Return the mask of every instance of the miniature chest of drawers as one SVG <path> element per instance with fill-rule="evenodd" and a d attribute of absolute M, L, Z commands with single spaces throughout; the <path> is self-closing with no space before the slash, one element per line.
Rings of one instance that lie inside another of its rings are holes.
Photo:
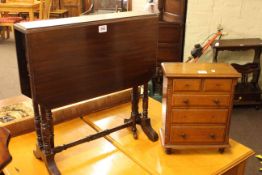
<path fill-rule="evenodd" d="M 183 63 L 162 63 L 162 67 L 164 74 L 162 108 L 163 125 L 160 131 L 160 133 L 162 144 L 166 150 L 166 153 L 171 153 L 172 149 L 207 147 L 212 147 L 219 148 L 219 152 L 223 152 L 225 148 L 229 146 L 229 135 L 230 119 L 232 107 L 232 103 L 235 86 L 240 75 L 230 64 L 221 64 L 207 63 L 203 64 Z"/>

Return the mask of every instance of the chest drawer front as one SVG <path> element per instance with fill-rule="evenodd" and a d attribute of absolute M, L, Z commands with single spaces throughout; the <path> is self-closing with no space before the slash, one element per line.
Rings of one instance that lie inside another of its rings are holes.
<path fill-rule="evenodd" d="M 232 80 L 230 79 L 206 79 L 204 82 L 204 91 L 214 91 L 212 92 L 221 91 L 225 92 L 231 91 L 232 85 Z"/>
<path fill-rule="evenodd" d="M 230 96 L 228 95 L 186 95 L 174 94 L 172 97 L 172 105 L 178 107 L 199 107 L 203 106 L 210 107 L 225 107 L 229 106 L 230 98 Z"/>
<path fill-rule="evenodd" d="M 199 91 L 201 87 L 201 79 L 174 79 L 173 82 L 173 90 L 174 92 L 181 91 Z"/>
<path fill-rule="evenodd" d="M 172 116 L 171 114 L 172 120 L 171 118 L 172 123 L 187 123 L 202 124 L 206 123 L 211 124 L 222 124 L 227 122 L 228 110 L 229 109 L 172 109 Z"/>
<path fill-rule="evenodd" d="M 173 144 L 175 143 L 177 144 L 181 143 L 182 144 L 188 144 L 192 143 L 203 144 L 208 144 L 212 143 L 213 144 L 220 143 L 224 142 L 225 134 L 225 127 L 221 126 L 212 127 L 206 126 L 207 127 L 201 126 L 197 127 L 182 127 L 173 125 L 171 128 L 170 142 Z"/>

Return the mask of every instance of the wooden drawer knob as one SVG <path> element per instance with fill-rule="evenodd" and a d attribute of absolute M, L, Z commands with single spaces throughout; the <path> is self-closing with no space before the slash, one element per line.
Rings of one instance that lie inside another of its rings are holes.
<path fill-rule="evenodd" d="M 213 134 L 209 134 L 209 137 L 212 139 L 216 139 L 216 135 L 212 133 Z"/>
<path fill-rule="evenodd" d="M 180 138 L 181 137 L 184 139 L 186 139 L 187 135 L 184 133 L 180 134 Z"/>
<path fill-rule="evenodd" d="M 187 99 L 183 100 L 183 103 L 186 105 L 190 104 L 189 103 L 189 101 L 190 100 Z"/>
<path fill-rule="evenodd" d="M 214 99 L 213 102 L 217 105 L 221 104 L 219 103 L 221 102 L 217 99 Z"/>

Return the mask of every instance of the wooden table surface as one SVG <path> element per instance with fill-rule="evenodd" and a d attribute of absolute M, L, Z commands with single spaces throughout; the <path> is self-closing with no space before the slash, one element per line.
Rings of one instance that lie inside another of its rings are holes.
<path fill-rule="evenodd" d="M 245 38 L 243 39 L 224 39 L 216 41 L 212 44 L 212 47 L 216 49 L 227 49 L 240 48 L 245 49 L 249 48 L 262 47 L 262 40 L 259 38 Z"/>
<path fill-rule="evenodd" d="M 193 175 L 202 175 L 221 174 L 244 161 L 249 157 L 254 154 L 252 150 L 231 139 L 230 142 L 231 148 L 225 150 L 224 154 L 220 154 L 216 149 L 195 149 L 177 150 L 173 155 L 166 155 L 161 145 L 160 140 L 156 142 L 149 141 L 138 125 L 138 140 L 134 140 L 130 131 L 126 129 L 117 132 L 111 135 L 111 140 L 114 145 L 105 139 L 100 139 L 74 147 L 56 155 L 55 159 L 59 168 L 63 174 L 71 174 L 84 175 L 89 174 L 96 175 L 141 174 L 162 174 Z M 55 126 L 55 141 L 57 146 L 83 137 L 88 134 L 96 132 L 86 123 L 90 122 L 103 129 L 112 127 L 118 125 L 124 121 L 122 120 L 130 115 L 130 104 L 124 104 L 113 108 L 88 115 L 81 119 L 75 119 Z M 43 163 L 34 157 L 32 151 L 35 146 L 35 133 L 31 133 L 12 138 L 9 146 L 13 161 L 3 171 L 9 175 L 27 175 L 31 174 L 46 175 L 47 171 Z M 154 129 L 159 130 L 161 126 L 161 103 L 150 99 L 149 104 L 149 113 Z"/>
<path fill-rule="evenodd" d="M 10 139 L 10 133 L 6 128 L 0 127 L 0 173 L 4 167 L 12 160 L 12 157 L 10 155 L 8 151 L 8 146 Z"/>

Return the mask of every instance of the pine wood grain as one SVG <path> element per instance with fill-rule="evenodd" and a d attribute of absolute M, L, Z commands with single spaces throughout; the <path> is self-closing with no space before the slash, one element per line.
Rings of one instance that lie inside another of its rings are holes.
<path fill-rule="evenodd" d="M 157 174 L 166 175 L 174 174 L 181 175 L 186 175 L 190 174 L 199 175 L 222 174 L 226 173 L 232 175 L 238 175 L 243 174 L 243 166 L 249 157 L 255 154 L 251 149 L 235 141 L 230 139 L 231 148 L 227 150 L 222 154 L 212 150 L 214 148 L 204 149 L 192 149 L 180 150 L 172 155 L 166 155 L 161 145 L 160 141 L 155 142 L 151 142 L 138 126 L 138 132 L 139 136 L 138 140 L 134 140 L 129 129 L 122 130 L 110 135 L 114 140 L 125 149 L 124 153 L 120 151 L 104 139 L 101 139 L 72 148 L 65 151 L 56 156 L 57 164 L 63 175 L 69 175 L 74 174 L 81 175 L 92 174 L 96 175 L 140 174 L 148 174 L 143 167 L 150 169 Z M 17 175 L 19 170 L 19 175 L 38 174 L 47 175 L 46 169 L 43 163 L 34 157 L 32 151 L 35 146 L 35 133 L 30 133 L 12 139 L 10 143 L 10 150 L 14 159 L 3 171 L 10 175 Z M 84 120 L 88 120 L 101 129 L 111 128 L 123 122 L 123 119 L 130 115 L 130 104 L 126 103 L 110 109 L 90 114 L 84 117 Z M 57 134 L 56 140 L 56 145 L 58 145 L 77 139 L 94 132 L 89 126 L 79 119 L 75 119 L 55 126 L 55 131 Z M 149 115 L 152 121 L 153 127 L 160 130 L 161 124 L 161 104 L 155 100 L 149 99 Z M 139 161 L 143 162 L 143 166 L 140 165 L 131 160 L 130 156 Z"/>
<path fill-rule="evenodd" d="M 0 173 L 1 171 L 12 159 L 12 158 L 8 150 L 8 146 L 10 138 L 10 132 L 6 129 L 2 127 L 0 127 Z"/>

